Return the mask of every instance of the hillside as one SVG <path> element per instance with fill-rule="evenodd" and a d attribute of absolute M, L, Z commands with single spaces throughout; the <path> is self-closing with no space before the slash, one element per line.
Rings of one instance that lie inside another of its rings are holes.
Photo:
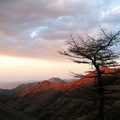
<path fill-rule="evenodd" d="M 37 120 L 37 119 L 32 117 L 25 114 L 10 107 L 2 103 L 0 103 L 0 120 Z"/>
<path fill-rule="evenodd" d="M 96 72 L 92 72 L 87 75 L 81 79 L 79 80 L 68 83 L 63 83 L 65 82 L 59 83 L 52 83 L 48 81 L 43 81 L 45 82 L 40 83 L 33 87 L 29 89 L 24 90 L 14 95 L 7 103 L 11 106 L 23 111 L 36 117 L 40 120 L 86 120 L 86 117 L 92 114 L 92 113 L 97 114 L 98 101 L 97 90 L 96 79 L 91 76 L 95 76 Z M 106 111 L 106 116 L 112 116 L 110 120 L 115 120 L 113 119 L 119 120 L 119 114 L 117 114 L 118 113 L 120 113 L 120 96 L 119 92 L 114 92 L 120 90 L 120 79 L 116 76 L 110 73 L 114 73 L 115 69 L 106 68 L 102 68 L 102 69 L 106 74 L 102 77 L 104 77 L 104 81 L 105 87 L 112 91 L 106 91 L 106 104 L 109 104 L 107 105 L 106 106 L 107 110 Z M 113 112 L 112 106 L 116 110 L 117 108 L 118 112 Z M 116 118 L 113 118 L 113 117 L 115 113 L 118 115 L 115 115 Z M 111 107 L 109 103 L 113 103 Z M 108 113 L 112 114 L 108 115 Z M 109 85 L 106 84 L 110 83 L 109 84 Z"/>

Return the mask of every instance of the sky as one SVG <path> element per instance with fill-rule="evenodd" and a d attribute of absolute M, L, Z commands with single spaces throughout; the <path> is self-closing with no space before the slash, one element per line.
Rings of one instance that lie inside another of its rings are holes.
<path fill-rule="evenodd" d="M 88 66 L 80 65 L 70 62 L 71 61 L 64 56 L 61 56 L 58 52 L 60 49 L 65 47 L 65 41 L 69 39 L 69 35 L 70 33 L 74 34 L 75 33 L 80 35 L 89 34 L 93 35 L 97 34 L 99 24 L 102 28 L 113 29 L 120 29 L 120 0 L 0 0 L 0 88 L 13 87 L 13 84 L 17 84 L 19 82 L 25 82 L 36 81 L 47 79 L 51 77 L 70 78 L 69 72 L 72 71 L 82 73 L 88 68 Z"/>

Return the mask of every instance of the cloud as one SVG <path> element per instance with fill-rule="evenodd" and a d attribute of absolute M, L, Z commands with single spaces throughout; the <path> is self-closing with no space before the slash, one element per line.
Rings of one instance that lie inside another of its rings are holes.
<path fill-rule="evenodd" d="M 15 56 L 28 57 L 48 59 L 54 58 L 55 59 L 60 59 L 58 54 L 56 51 L 60 49 L 64 45 L 64 41 L 68 39 L 69 33 L 88 33 L 94 30 L 95 30 L 98 25 L 103 25 L 101 26 L 107 25 L 107 27 L 117 24 L 120 25 L 119 21 L 120 17 L 120 3 L 119 1 L 107 0 L 97 0 L 99 1 L 93 0 L 90 1 L 86 0 L 34 0 L 36 1 L 30 0 L 0 0 L 0 54 L 3 54 Z"/>
<path fill-rule="evenodd" d="M 112 9 L 113 13 L 118 14 L 120 13 L 120 6 L 116 6 L 116 7 Z"/>

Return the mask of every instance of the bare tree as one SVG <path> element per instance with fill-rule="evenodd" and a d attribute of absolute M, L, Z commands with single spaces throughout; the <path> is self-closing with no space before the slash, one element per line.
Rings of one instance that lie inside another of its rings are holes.
<path fill-rule="evenodd" d="M 99 120 L 104 120 L 104 90 L 102 76 L 103 72 L 101 69 L 102 66 L 107 66 L 111 67 L 118 66 L 116 59 L 119 58 L 119 54 L 115 52 L 114 51 L 113 47 L 120 42 L 120 37 L 119 39 L 120 33 L 120 31 L 119 31 L 115 33 L 111 32 L 109 33 L 104 30 L 101 27 L 100 29 L 100 33 L 99 37 L 95 38 L 92 37 L 88 35 L 87 34 L 86 38 L 82 38 L 82 37 L 78 35 L 74 36 L 75 35 L 70 35 L 70 39 L 71 38 L 67 43 L 67 50 L 61 50 L 59 54 L 67 56 L 76 63 L 89 64 L 93 65 L 97 73 L 97 79 L 99 98 Z"/>

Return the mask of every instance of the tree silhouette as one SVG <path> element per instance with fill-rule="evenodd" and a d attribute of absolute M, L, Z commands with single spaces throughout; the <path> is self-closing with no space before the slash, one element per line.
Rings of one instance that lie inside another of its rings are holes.
<path fill-rule="evenodd" d="M 120 37 L 119 39 L 120 33 L 120 31 L 119 31 L 115 33 L 111 32 L 107 32 L 101 28 L 100 29 L 100 35 L 96 38 L 92 37 L 88 35 L 84 38 L 78 35 L 70 35 L 71 40 L 67 41 L 67 50 L 62 50 L 58 52 L 62 55 L 68 56 L 72 61 L 73 61 L 76 63 L 81 64 L 79 63 L 85 64 L 89 64 L 93 65 L 97 73 L 97 82 L 98 86 L 99 100 L 99 120 L 104 120 L 104 87 L 102 78 L 102 74 L 105 72 L 101 70 L 101 67 L 105 66 L 108 67 L 113 67 L 118 66 L 118 61 L 117 63 L 116 59 L 119 58 L 119 53 L 115 52 L 114 51 L 114 46 L 118 44 L 120 41 Z"/>

